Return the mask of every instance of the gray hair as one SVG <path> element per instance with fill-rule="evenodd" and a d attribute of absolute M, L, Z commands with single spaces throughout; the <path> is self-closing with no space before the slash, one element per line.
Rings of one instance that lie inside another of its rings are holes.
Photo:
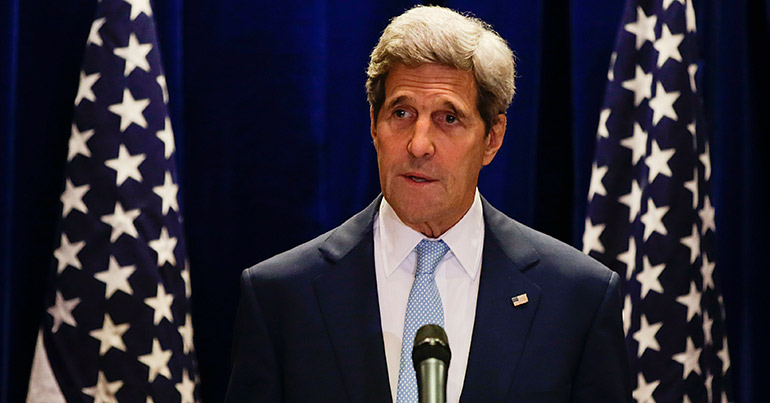
<path fill-rule="evenodd" d="M 393 19 L 385 29 L 371 55 L 367 71 L 368 78 L 366 84 L 367 97 L 376 119 L 385 97 L 385 81 L 390 70 L 397 63 L 413 66 L 428 63 L 433 63 L 473 72 L 477 88 L 477 106 L 487 132 L 497 120 L 497 115 L 506 112 L 515 92 L 515 65 L 512 51 L 504 40 L 486 23 L 476 18 L 437 6 L 417 6 Z"/>

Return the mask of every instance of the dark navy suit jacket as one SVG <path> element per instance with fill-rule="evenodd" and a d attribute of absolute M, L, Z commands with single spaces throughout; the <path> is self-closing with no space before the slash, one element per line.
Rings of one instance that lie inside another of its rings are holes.
<path fill-rule="evenodd" d="M 625 402 L 631 400 L 628 362 L 622 326 L 618 275 L 571 247 L 512 220 L 483 200 L 485 239 L 475 321 L 461 402 Z M 373 255 L 373 221 L 380 205 L 380 196 L 371 205 L 335 229 L 315 239 L 245 270 L 241 279 L 241 299 L 234 336 L 232 373 L 227 398 L 228 402 L 392 402 L 381 328 Z M 510 298 L 526 293 L 530 302 L 515 307 Z"/>

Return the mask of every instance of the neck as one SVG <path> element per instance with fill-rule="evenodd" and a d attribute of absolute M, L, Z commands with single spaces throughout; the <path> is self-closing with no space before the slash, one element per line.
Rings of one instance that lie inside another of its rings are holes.
<path fill-rule="evenodd" d="M 396 212 L 403 223 L 412 229 L 430 238 L 438 238 L 458 223 L 467 213 L 473 204 L 473 198 L 464 210 L 461 214 L 450 217 L 445 217 L 433 220 L 429 220 L 417 222 L 410 222 L 406 221 Z"/>
<path fill-rule="evenodd" d="M 405 223 L 408 226 L 414 230 L 424 235 L 429 238 L 438 238 L 455 225 L 461 217 L 452 221 L 448 225 L 446 224 L 442 225 L 441 223 L 433 222 Z"/>

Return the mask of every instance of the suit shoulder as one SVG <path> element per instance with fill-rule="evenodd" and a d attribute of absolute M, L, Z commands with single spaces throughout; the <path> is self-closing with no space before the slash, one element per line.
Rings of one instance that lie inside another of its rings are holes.
<path fill-rule="evenodd" d="M 611 284 L 613 272 L 601 263 L 571 246 L 550 236 L 518 222 L 490 206 L 485 214 L 492 233 L 496 237 L 511 259 L 519 264 L 525 274 L 545 287 L 555 287 L 561 290 L 569 288 L 580 293 L 588 292 L 593 294 L 603 292 Z"/>
<path fill-rule="evenodd" d="M 304 243 L 284 252 L 278 254 L 244 270 L 242 276 L 242 280 L 248 279 L 258 282 L 267 282 L 271 283 L 311 276 L 319 270 L 319 268 L 326 262 L 324 255 L 320 252 L 319 248 L 322 244 L 329 236 L 333 230 L 332 230 Z"/>
<path fill-rule="evenodd" d="M 259 263 L 243 272 L 243 278 L 272 283 L 276 281 L 299 279 L 312 279 L 320 275 L 322 270 L 332 262 L 340 259 L 363 241 L 371 238 L 373 221 L 382 198 L 379 196 L 363 210 L 353 216 L 337 227 L 311 240 Z"/>
<path fill-rule="evenodd" d="M 536 283 L 550 300 L 561 306 L 570 305 L 568 301 L 581 301 L 582 306 L 591 307 L 584 311 L 577 310 L 573 313 L 576 317 L 595 312 L 606 298 L 613 296 L 618 292 L 620 279 L 618 275 L 598 261 L 569 245 L 550 236 L 515 222 L 522 238 L 526 240 L 537 255 L 537 262 L 524 270 L 523 274 Z"/>
<path fill-rule="evenodd" d="M 572 276 L 589 277 L 603 279 L 605 282 L 613 272 L 600 262 L 582 252 L 570 245 L 543 233 L 518 223 L 517 223 L 521 230 L 536 250 L 541 260 L 541 264 L 558 268 L 568 268 L 565 274 Z"/>

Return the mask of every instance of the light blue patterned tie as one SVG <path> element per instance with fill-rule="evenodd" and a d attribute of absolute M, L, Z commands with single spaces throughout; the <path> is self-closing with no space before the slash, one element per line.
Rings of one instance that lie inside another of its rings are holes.
<path fill-rule="evenodd" d="M 439 262 L 450 248 L 442 241 L 422 240 L 415 248 L 417 259 L 414 281 L 410 293 L 406 310 L 401 352 L 397 398 L 397 403 L 410 403 L 418 401 L 418 391 L 412 357 L 412 352 L 414 340 L 417 330 L 425 324 L 437 324 L 444 327 L 444 314 L 440 295 L 435 280 L 435 269 Z"/>

